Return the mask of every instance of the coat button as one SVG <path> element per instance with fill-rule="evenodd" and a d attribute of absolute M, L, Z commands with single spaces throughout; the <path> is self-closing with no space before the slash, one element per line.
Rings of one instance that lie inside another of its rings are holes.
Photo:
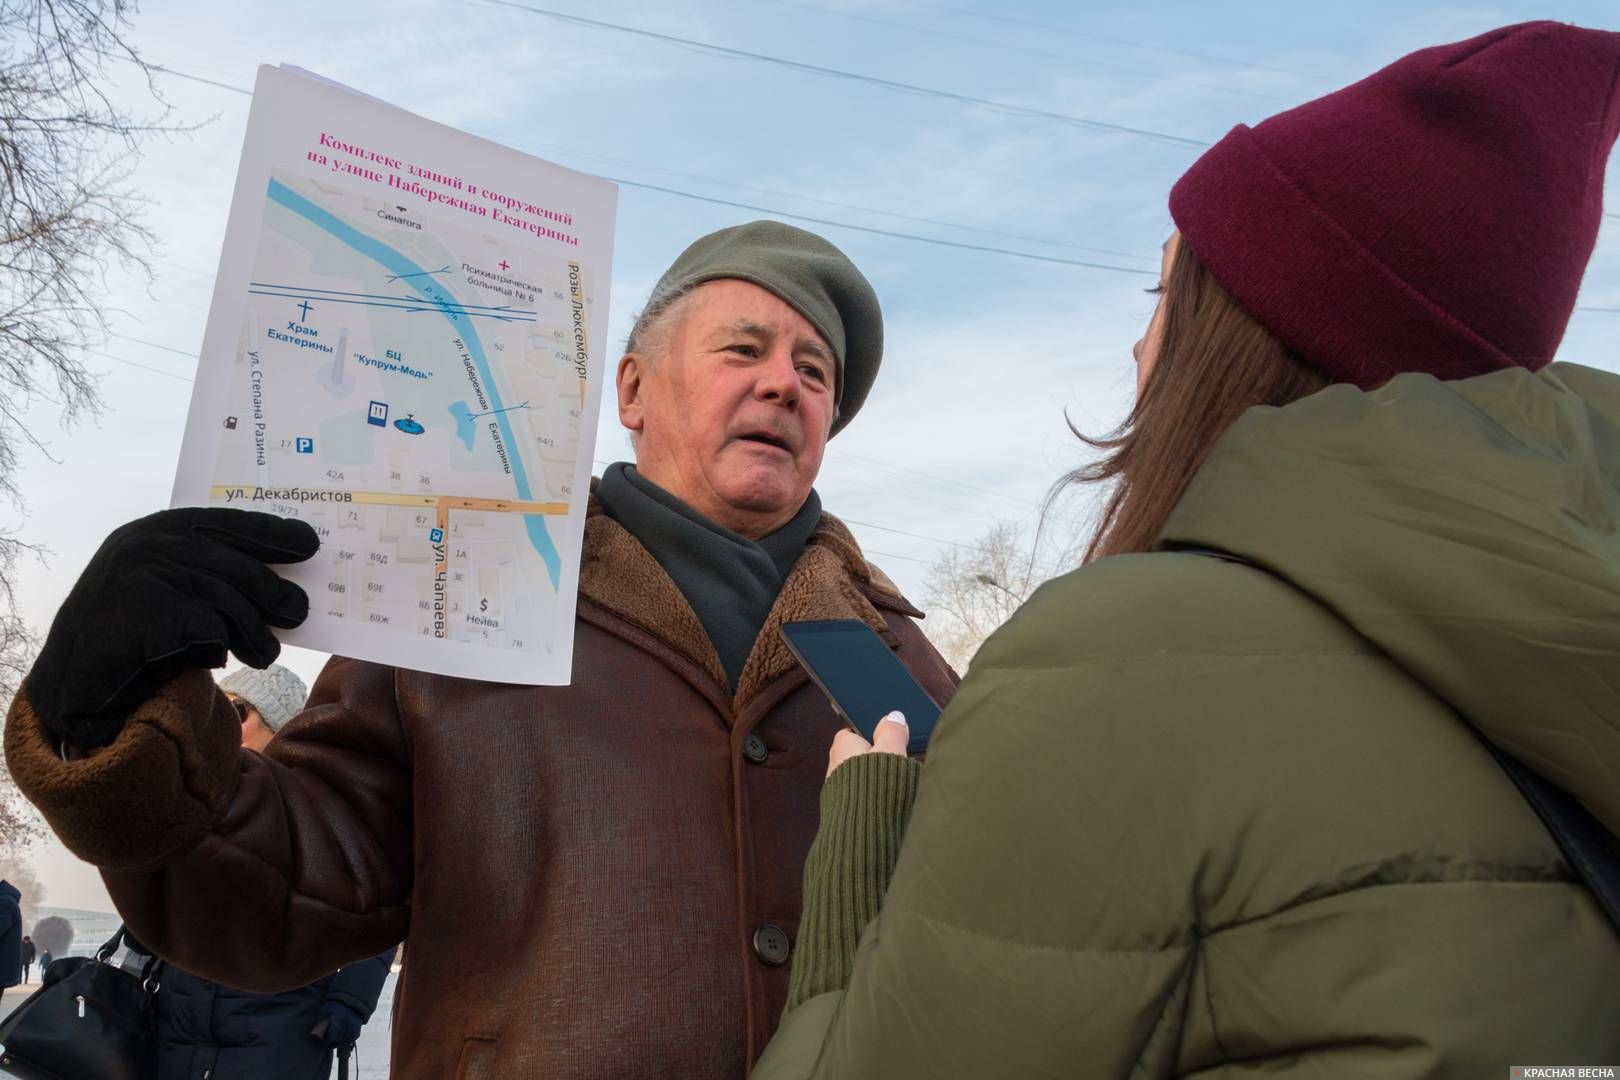
<path fill-rule="evenodd" d="M 750 733 L 745 739 L 743 750 L 745 757 L 750 761 L 756 764 L 763 764 L 768 756 L 768 748 L 763 739 L 756 734 Z"/>
<path fill-rule="evenodd" d="M 771 966 L 778 966 L 788 961 L 790 950 L 790 942 L 787 934 L 781 927 L 768 922 L 761 925 L 756 931 L 753 937 L 753 947 L 760 960 Z"/>

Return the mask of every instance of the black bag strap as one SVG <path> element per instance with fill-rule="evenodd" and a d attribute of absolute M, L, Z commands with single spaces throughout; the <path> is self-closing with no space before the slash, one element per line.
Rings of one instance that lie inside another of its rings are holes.
<path fill-rule="evenodd" d="M 1612 925 L 1620 932 L 1620 842 L 1576 799 L 1506 753 L 1475 730 L 1476 735 L 1492 754 L 1549 831 L 1566 859 L 1589 888 Z"/>
<path fill-rule="evenodd" d="M 99 962 L 108 963 L 125 938 L 127 931 L 124 925 L 120 924 L 113 937 L 101 946 L 94 955 Z"/>
<path fill-rule="evenodd" d="M 1541 820 L 1567 861 L 1590 890 L 1612 926 L 1620 933 L 1620 839 L 1611 833 L 1577 800 L 1502 750 L 1471 725 L 1463 722 L 1494 757 Z M 1211 557 L 1268 571 L 1246 559 L 1221 550 L 1177 544 L 1168 550 Z"/>
<path fill-rule="evenodd" d="M 97 950 L 95 957 L 98 962 L 108 963 L 121 945 L 135 940 L 128 935 L 127 927 L 121 923 L 113 936 Z M 141 982 L 149 994 L 156 991 L 154 976 L 160 969 L 164 962 L 154 954 L 148 954 L 140 973 Z M 138 953 L 145 953 L 142 948 Z"/>

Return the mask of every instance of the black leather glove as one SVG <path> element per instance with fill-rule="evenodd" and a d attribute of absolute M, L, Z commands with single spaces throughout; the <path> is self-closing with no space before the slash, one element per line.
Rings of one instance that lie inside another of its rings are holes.
<path fill-rule="evenodd" d="M 316 553 L 320 541 L 308 523 L 258 512 L 219 508 L 185 508 L 159 512 L 124 525 L 111 534 L 96 553 L 59 610 L 26 683 L 27 700 L 48 728 L 69 743 L 87 749 L 111 743 L 132 711 L 185 669 L 223 666 L 228 649 L 250 666 L 263 669 L 277 658 L 281 646 L 270 629 L 297 627 L 308 613 L 308 599 L 302 589 L 278 576 L 264 564 L 302 562 Z"/>
<path fill-rule="evenodd" d="M 315 1030 L 310 1033 L 328 1047 L 338 1047 L 350 1045 L 358 1041 L 365 1021 L 354 1009 L 341 1002 L 328 1000 L 321 1005 Z"/>

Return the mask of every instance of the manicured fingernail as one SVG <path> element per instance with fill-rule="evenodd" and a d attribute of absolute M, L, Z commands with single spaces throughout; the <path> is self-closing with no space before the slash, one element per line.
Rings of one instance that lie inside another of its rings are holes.
<path fill-rule="evenodd" d="M 895 723 L 903 727 L 909 728 L 906 718 L 902 712 L 896 710 L 889 713 L 882 719 L 885 721 Z"/>

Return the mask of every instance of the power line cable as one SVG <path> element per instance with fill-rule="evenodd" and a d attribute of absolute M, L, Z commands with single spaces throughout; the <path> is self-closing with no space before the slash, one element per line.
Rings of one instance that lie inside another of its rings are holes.
<path fill-rule="evenodd" d="M 602 178 L 627 187 L 814 224 L 892 238 L 962 250 L 1001 255 L 1039 262 L 1137 275 L 1156 276 L 1157 271 L 1054 256 L 989 245 L 974 244 L 857 224 L 690 192 L 679 189 L 602 174 Z M 251 91 L 180 72 L 172 68 L 161 68 L 165 74 L 191 79 L 251 96 Z M 578 21 L 572 16 L 559 16 L 567 20 Z"/>
<path fill-rule="evenodd" d="M 235 85 L 194 74 L 183 73 L 172 68 L 156 64 L 149 64 L 150 70 L 192 81 L 251 96 L 252 91 Z"/>
<path fill-rule="evenodd" d="M 951 546 L 967 550 L 976 550 L 975 545 L 875 524 L 841 516 L 840 520 L 848 524 L 908 537 Z"/>
<path fill-rule="evenodd" d="M 979 97 L 933 87 L 928 87 L 764 54 L 550 10 L 508 0 L 482 0 L 475 6 L 497 6 L 521 11 L 569 24 L 641 37 L 730 58 L 770 64 L 820 76 L 861 83 L 893 91 L 951 101 L 1015 116 L 1052 121 L 1089 130 L 1134 136 L 1175 145 L 1205 148 L 1212 144 L 1204 140 Z"/>
<path fill-rule="evenodd" d="M 865 476 L 870 474 L 863 467 L 829 456 L 823 460 L 821 478 L 828 487 L 875 492 L 889 502 L 899 497 L 935 511 L 943 511 L 957 518 L 977 518 L 984 514 L 985 508 L 981 500 L 975 504 L 966 493 L 954 491 L 942 485 L 944 478 L 937 478 L 933 484 L 911 482 L 886 488 L 880 481 L 849 476 L 850 471 Z"/>
<path fill-rule="evenodd" d="M 910 474 L 960 488 L 975 493 L 1000 498 L 1027 507 L 1035 507 L 1040 505 L 1039 500 L 1031 500 L 951 478 L 943 477 L 937 474 L 893 464 L 889 462 L 852 453 L 841 453 L 840 457 L 850 460 Z"/>
<path fill-rule="evenodd" d="M 147 286 L 145 291 L 149 299 L 159 302 L 165 306 L 172 305 L 203 312 L 208 310 L 206 305 L 199 304 L 192 300 L 170 295 L 155 290 L 151 286 Z M 159 262 L 153 258 L 152 262 Z M 158 279 L 154 276 L 153 282 Z M 142 321 L 136 318 L 137 323 Z"/>
<path fill-rule="evenodd" d="M 928 3 L 921 0 L 907 0 L 912 6 L 984 20 L 1093 40 L 1169 55 L 1200 60 L 1229 66 L 1316 81 L 1317 77 L 1286 69 L 1277 68 L 1246 61 L 1145 43 L 1128 39 L 1002 15 L 998 15 L 944 4 Z"/>
<path fill-rule="evenodd" d="M 109 332 L 110 336 L 175 354 L 195 361 L 200 359 L 199 353 L 194 351 L 187 351 L 175 347 L 153 342 L 116 332 Z"/>
<path fill-rule="evenodd" d="M 146 365 L 96 349 L 85 349 L 90 353 L 110 360 L 174 379 L 190 384 L 195 382 L 193 378 Z"/>
<path fill-rule="evenodd" d="M 873 555 L 888 559 L 894 559 L 926 565 L 931 565 L 931 560 L 868 548 L 863 548 L 863 555 Z"/>
<path fill-rule="evenodd" d="M 1130 252 L 1011 232 L 861 205 L 794 192 L 768 188 L 671 169 L 639 161 L 501 135 L 495 137 L 499 141 L 516 146 L 645 169 L 708 184 L 876 215 L 893 219 L 937 226 L 1012 240 L 1026 241 L 1052 247 L 1091 252 L 1124 258 L 1154 260 L 1156 256 L 1145 256 L 1139 252 Z"/>
<path fill-rule="evenodd" d="M 207 279 L 211 281 L 216 277 L 215 273 L 194 268 L 163 259 L 153 259 L 158 263 L 176 270 L 191 274 Z"/>
<path fill-rule="evenodd" d="M 1124 65 L 989 40 L 966 34 L 959 34 L 876 17 L 851 11 L 843 11 L 794 0 L 761 0 L 764 2 L 911 32 L 942 39 L 970 43 L 978 46 L 1049 59 L 1072 65 L 1122 72 L 1157 81 L 1174 82 L 1202 89 L 1272 101 L 1287 100 L 1276 96 L 1130 67 Z"/>
<path fill-rule="evenodd" d="M 829 227 L 963 250 L 1004 255 L 1033 261 L 1136 275 L 1157 276 L 1158 271 L 1039 254 L 992 246 L 966 243 L 855 224 L 710 196 L 706 196 L 671 188 L 606 176 L 602 178 L 627 186 L 708 203 L 747 210 Z"/>

